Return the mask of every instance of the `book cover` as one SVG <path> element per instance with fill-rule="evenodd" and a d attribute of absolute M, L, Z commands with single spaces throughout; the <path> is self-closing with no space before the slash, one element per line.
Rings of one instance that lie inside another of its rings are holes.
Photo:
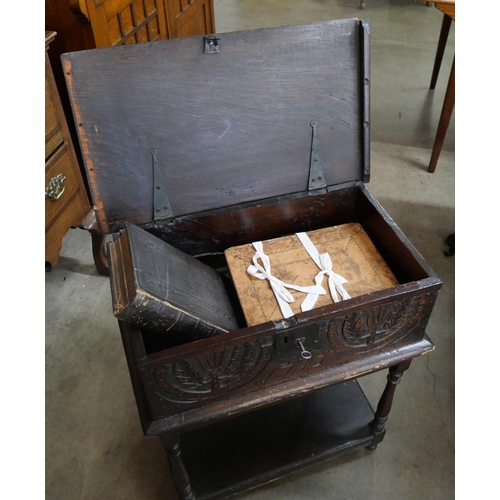
<path fill-rule="evenodd" d="M 187 342 L 235 330 L 238 326 L 224 283 L 215 270 L 132 223 L 125 223 L 125 229 L 115 242 L 109 244 L 108 249 L 113 307 L 113 312 L 116 317 L 150 331 L 166 334 L 173 333 Z"/>

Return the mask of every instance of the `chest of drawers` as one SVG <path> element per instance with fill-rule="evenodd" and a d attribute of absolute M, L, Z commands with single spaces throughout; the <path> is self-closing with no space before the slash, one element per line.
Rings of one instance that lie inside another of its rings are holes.
<path fill-rule="evenodd" d="M 45 55 L 45 261 L 47 270 L 57 265 L 64 235 L 70 228 L 78 225 L 90 210 L 90 206 L 61 104 L 47 52 L 51 42 L 56 36 L 56 32 L 46 32 L 45 37 L 46 50 Z"/>

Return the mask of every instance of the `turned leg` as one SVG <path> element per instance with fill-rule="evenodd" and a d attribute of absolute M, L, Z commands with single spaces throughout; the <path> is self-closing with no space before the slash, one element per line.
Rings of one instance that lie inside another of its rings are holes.
<path fill-rule="evenodd" d="M 99 275 L 109 276 L 109 265 L 105 247 L 106 235 L 99 231 L 97 222 L 94 211 L 95 210 L 91 210 L 80 224 L 78 227 L 86 230 L 91 234 L 92 251 L 95 267 Z"/>
<path fill-rule="evenodd" d="M 389 369 L 389 373 L 387 377 L 387 383 L 384 391 L 378 403 L 374 419 L 371 423 L 370 426 L 375 436 L 375 441 L 367 448 L 371 450 L 376 449 L 377 445 L 381 442 L 385 434 L 385 425 L 392 406 L 392 404 L 396 387 L 398 385 L 403 374 L 410 366 L 411 360 L 405 360 L 394 366 Z"/>
<path fill-rule="evenodd" d="M 90 231 L 92 244 L 92 250 L 94 262 L 97 271 L 99 275 L 109 276 L 109 265 L 105 247 L 106 235 L 100 233 L 95 231 Z"/>
<path fill-rule="evenodd" d="M 448 128 L 454 108 L 455 102 L 455 58 L 453 61 L 447 88 L 441 113 L 433 148 L 429 165 L 427 172 L 434 173 L 440 154 Z"/>
<path fill-rule="evenodd" d="M 430 86 L 430 89 L 434 89 L 436 84 L 447 41 L 451 25 L 452 18 L 446 14 L 444 14 L 438 44 Z"/>
<path fill-rule="evenodd" d="M 195 497 L 192 491 L 189 478 L 183 464 L 180 456 L 181 454 L 179 434 L 175 433 L 168 433 L 160 436 L 164 448 L 167 454 L 171 473 L 173 478 L 177 493 L 181 500 L 195 500 Z"/>

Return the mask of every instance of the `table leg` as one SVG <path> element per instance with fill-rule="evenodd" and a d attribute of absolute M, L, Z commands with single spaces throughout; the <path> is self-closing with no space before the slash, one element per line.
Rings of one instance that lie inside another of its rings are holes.
<path fill-rule="evenodd" d="M 443 19 L 438 44 L 430 86 L 430 90 L 435 88 L 441 65 L 451 25 L 452 18 L 446 14 L 443 14 Z"/>
<path fill-rule="evenodd" d="M 178 433 L 167 433 L 160 436 L 164 448 L 167 454 L 170 469 L 177 493 L 179 496 L 180 500 L 195 500 L 194 494 L 192 491 L 189 478 L 181 459 L 180 439 Z"/>
<path fill-rule="evenodd" d="M 400 362 L 398 365 L 396 365 L 390 368 L 385 389 L 378 403 L 374 419 L 370 425 L 371 428 L 375 436 L 375 441 L 367 448 L 371 450 L 375 450 L 379 442 L 381 442 L 385 433 L 385 425 L 392 406 L 392 404 L 396 387 L 399 383 L 403 374 L 409 367 L 411 363 L 411 359 Z"/>
<path fill-rule="evenodd" d="M 101 275 L 108 276 L 110 275 L 109 270 L 109 265 L 107 256 L 105 248 L 105 244 L 106 236 L 100 233 L 91 231 L 91 236 L 93 257 L 97 272 Z"/>
<path fill-rule="evenodd" d="M 433 173 L 435 171 L 440 154 L 448 128 L 454 108 L 455 100 L 455 58 L 453 61 L 447 88 L 445 96 L 442 110 L 437 130 L 428 170 L 428 172 Z"/>
<path fill-rule="evenodd" d="M 80 224 L 78 227 L 86 230 L 91 234 L 92 250 L 94 262 L 97 271 L 99 275 L 109 276 L 109 265 L 105 247 L 106 235 L 99 232 L 94 210 L 91 210 Z"/>

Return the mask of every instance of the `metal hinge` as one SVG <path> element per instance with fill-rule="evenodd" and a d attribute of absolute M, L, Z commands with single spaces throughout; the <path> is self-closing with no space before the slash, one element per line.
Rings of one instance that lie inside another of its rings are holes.
<path fill-rule="evenodd" d="M 153 161 L 153 185 L 154 189 L 153 196 L 153 220 L 155 221 L 173 216 L 173 212 L 170 204 L 163 180 L 163 177 L 160 170 L 157 159 L 157 150 L 153 148 L 150 151 Z"/>
<path fill-rule="evenodd" d="M 318 138 L 317 127 L 317 121 L 311 121 L 312 131 L 312 136 L 310 160 L 309 176 L 308 189 L 309 191 L 326 187 L 326 182 L 324 174 L 323 167 L 321 161 L 319 157 Z"/>

